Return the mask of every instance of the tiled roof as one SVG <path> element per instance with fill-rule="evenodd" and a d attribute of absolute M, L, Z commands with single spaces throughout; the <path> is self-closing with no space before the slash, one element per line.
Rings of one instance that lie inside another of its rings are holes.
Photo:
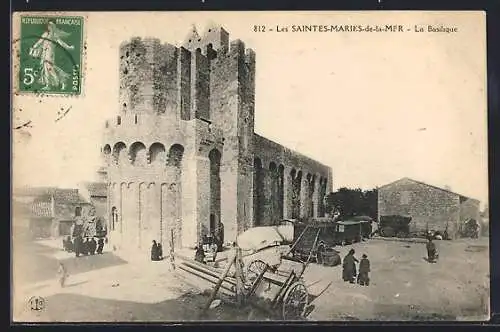
<path fill-rule="evenodd" d="M 85 198 L 80 195 L 78 191 L 78 189 L 57 189 L 54 193 L 54 200 L 58 203 L 68 203 L 73 204 L 82 203 L 86 203 L 86 202 Z"/>
<path fill-rule="evenodd" d="M 58 218 L 64 217 L 67 218 L 74 212 L 68 214 L 67 211 L 74 211 L 74 205 L 81 204 L 85 204 L 90 203 L 80 194 L 78 189 L 65 189 L 50 187 L 24 187 L 14 193 L 14 196 L 30 196 L 35 197 L 28 210 L 35 217 L 52 217 L 53 213 L 56 213 Z M 57 206 L 67 206 L 64 208 L 60 208 L 53 212 L 52 209 L 52 198 Z"/>
<path fill-rule="evenodd" d="M 416 180 L 406 177 L 400 179 L 387 184 L 379 187 L 378 189 L 380 189 L 402 181 L 409 181 L 415 183 L 416 183 L 432 188 L 436 189 L 453 194 L 464 198 L 473 200 L 478 201 L 478 200 L 461 194 L 451 191 L 451 190 L 439 187 L 420 181 Z"/>
<path fill-rule="evenodd" d="M 32 210 L 33 216 L 38 217 L 52 217 L 51 204 L 50 200 L 49 202 L 39 200 L 32 203 Z"/>
<path fill-rule="evenodd" d="M 107 184 L 103 182 L 87 182 L 83 184 L 85 185 L 85 186 L 89 192 L 90 196 L 105 197 L 107 196 Z"/>

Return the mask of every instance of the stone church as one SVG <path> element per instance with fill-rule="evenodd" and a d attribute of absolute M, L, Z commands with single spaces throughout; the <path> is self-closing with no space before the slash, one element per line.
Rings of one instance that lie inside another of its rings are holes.
<path fill-rule="evenodd" d="M 116 247 L 149 249 L 153 240 L 161 241 L 165 250 L 171 246 L 193 248 L 204 235 L 223 229 L 224 243 L 235 241 L 236 235 L 251 227 L 276 224 L 284 219 L 303 218 L 325 215 L 323 198 L 331 189 L 331 168 L 256 134 L 254 130 L 254 113 L 256 56 L 253 50 L 247 49 L 241 40 L 230 41 L 228 32 L 219 26 L 211 25 L 202 36 L 193 28 L 181 46 L 177 47 L 153 38 L 133 38 L 120 45 L 120 74 L 119 115 L 106 121 L 102 155 L 107 166 L 109 238 Z"/>

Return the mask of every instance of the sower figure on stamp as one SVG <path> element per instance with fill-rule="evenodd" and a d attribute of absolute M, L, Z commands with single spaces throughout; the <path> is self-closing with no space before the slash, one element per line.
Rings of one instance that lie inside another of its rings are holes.
<path fill-rule="evenodd" d="M 66 87 L 66 81 L 70 78 L 70 74 L 66 72 L 55 64 L 55 51 L 57 44 L 67 50 L 72 50 L 75 46 L 66 44 L 62 39 L 69 36 L 70 34 L 57 28 L 54 21 L 49 21 L 46 31 L 42 35 L 40 39 L 30 48 L 29 53 L 32 56 L 36 58 L 40 58 L 40 83 L 44 85 L 43 90 L 47 90 L 51 87 L 60 87 L 64 91 Z"/>

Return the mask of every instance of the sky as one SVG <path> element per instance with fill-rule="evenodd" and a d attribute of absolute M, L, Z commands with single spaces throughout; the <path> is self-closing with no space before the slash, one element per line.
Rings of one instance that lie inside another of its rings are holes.
<path fill-rule="evenodd" d="M 99 157 L 105 120 L 118 113 L 118 48 L 120 43 L 135 36 L 158 38 L 164 42 L 180 45 L 194 23 L 201 34 L 210 21 L 220 24 L 230 33 L 230 39 L 240 39 L 256 52 L 255 132 L 332 167 L 334 190 L 342 186 L 369 189 L 406 177 L 443 187 L 484 202 L 488 199 L 486 92 L 486 51 L 484 14 L 479 12 L 434 13 L 372 12 L 270 13 L 256 12 L 234 13 L 222 12 L 156 13 L 96 13 L 86 13 L 85 36 L 88 48 L 84 56 L 84 95 L 79 97 L 15 96 L 13 114 L 14 124 L 30 119 L 33 127 L 13 131 L 14 184 L 74 186 L 80 181 L 94 179 Z M 411 30 L 403 33 L 307 32 L 291 32 L 291 25 L 350 24 L 373 25 L 400 24 Z M 457 33 L 414 33 L 415 25 L 425 27 L 430 24 L 457 27 Z M 288 26 L 289 32 L 254 32 L 254 25 L 264 25 L 267 29 Z M 58 111 L 70 108 L 69 112 L 61 121 L 54 122 Z"/>

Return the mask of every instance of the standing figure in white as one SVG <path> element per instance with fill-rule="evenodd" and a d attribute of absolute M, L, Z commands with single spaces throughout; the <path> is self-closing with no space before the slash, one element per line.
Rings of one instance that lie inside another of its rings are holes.
<path fill-rule="evenodd" d="M 48 90 L 51 86 L 58 87 L 60 86 L 63 91 L 66 87 L 66 82 L 71 75 L 67 73 L 55 64 L 55 49 L 56 43 L 67 50 L 75 49 L 73 45 L 69 45 L 61 39 L 67 37 L 71 34 L 57 28 L 54 22 L 48 22 L 47 29 L 38 40 L 30 49 L 28 54 L 36 58 L 40 58 L 40 76 L 39 80 L 40 84 L 44 85 L 43 90 Z"/>

